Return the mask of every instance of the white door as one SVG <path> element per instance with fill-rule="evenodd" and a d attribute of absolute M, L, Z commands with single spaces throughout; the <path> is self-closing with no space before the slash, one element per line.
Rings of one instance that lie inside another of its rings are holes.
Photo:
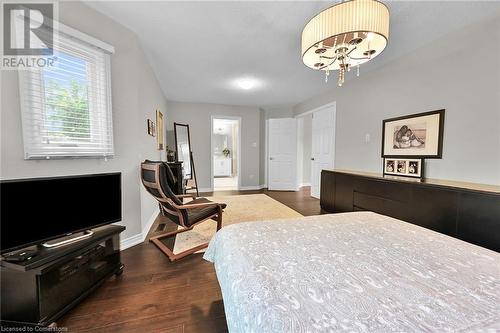
<path fill-rule="evenodd" d="M 312 139 L 311 162 L 311 197 L 320 198 L 320 188 L 321 170 L 326 169 L 333 169 L 334 165 L 334 150 L 335 128 L 335 105 L 314 112 L 312 122 Z"/>
<path fill-rule="evenodd" d="M 293 118 L 284 118 L 280 119 L 269 119 L 268 136 L 268 190 L 297 190 L 297 121 Z"/>

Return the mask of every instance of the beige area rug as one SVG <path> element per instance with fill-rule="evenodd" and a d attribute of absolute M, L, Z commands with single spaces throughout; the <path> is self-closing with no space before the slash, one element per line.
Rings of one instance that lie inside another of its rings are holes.
<path fill-rule="evenodd" d="M 223 228 L 228 225 L 251 221 L 258 221 L 278 219 L 302 217 L 301 214 L 281 203 L 264 194 L 251 194 L 247 195 L 219 196 L 207 198 L 213 201 L 226 203 L 227 206 L 223 213 Z M 195 246 L 209 241 L 216 232 L 216 222 L 211 220 L 197 225 L 194 229 L 177 235 L 175 240 L 174 253 L 178 253 Z"/>

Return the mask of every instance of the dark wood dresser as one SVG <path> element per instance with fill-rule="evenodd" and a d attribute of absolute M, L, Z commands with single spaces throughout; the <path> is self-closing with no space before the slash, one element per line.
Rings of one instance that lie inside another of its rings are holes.
<path fill-rule="evenodd" d="M 359 172 L 344 170 L 323 170 L 321 174 L 321 191 L 320 200 L 322 209 L 331 212 L 348 212 L 366 210 L 389 216 L 433 230 L 495 251 L 500 252 L 500 186 L 487 185 L 448 181 L 442 181 L 429 179 L 421 182 L 384 177 L 380 174 Z"/>

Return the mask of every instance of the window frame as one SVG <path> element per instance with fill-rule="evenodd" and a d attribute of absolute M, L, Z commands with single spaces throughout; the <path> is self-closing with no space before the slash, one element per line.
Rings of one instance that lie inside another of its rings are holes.
<path fill-rule="evenodd" d="M 24 160 L 83 158 L 104 158 L 113 157 L 115 152 L 114 145 L 113 115 L 112 102 L 111 71 L 111 56 L 114 52 L 114 47 L 106 43 L 59 22 L 54 23 L 54 50 L 58 50 L 60 45 L 67 39 L 78 44 L 95 49 L 103 53 L 104 59 L 104 72 L 100 78 L 96 73 L 86 76 L 91 78 L 89 86 L 95 85 L 104 87 L 105 95 L 102 100 L 92 97 L 93 90 L 88 96 L 90 131 L 90 142 L 97 142 L 95 136 L 99 134 L 98 130 L 92 131 L 92 119 L 96 117 L 101 110 L 105 110 L 106 114 L 98 117 L 104 121 L 98 122 L 99 126 L 106 121 L 104 134 L 108 137 L 101 146 L 104 152 L 84 152 L 90 145 L 76 144 L 69 146 L 65 143 L 49 143 L 46 147 L 38 148 L 33 152 L 36 139 L 28 138 L 30 129 L 24 127 L 36 122 L 32 105 L 34 100 L 41 105 L 40 114 L 44 117 L 47 111 L 45 97 L 45 84 L 43 68 L 28 73 L 24 70 L 18 70 L 21 113 L 23 131 Z M 32 92 L 35 85 L 39 85 L 43 94 L 38 99 L 26 96 Z M 48 131 L 43 128 L 38 128 L 36 133 L 31 135 L 45 142 L 44 133 Z M 105 108 L 92 111 L 96 104 L 104 100 Z M 46 126 L 45 120 L 40 120 L 41 126 Z M 37 83 L 32 77 L 38 76 Z M 89 69 L 96 72 L 96 67 Z M 87 62 L 86 58 L 80 58 Z M 69 52 L 68 55 L 75 56 Z M 62 35 L 62 40 L 58 37 Z"/>

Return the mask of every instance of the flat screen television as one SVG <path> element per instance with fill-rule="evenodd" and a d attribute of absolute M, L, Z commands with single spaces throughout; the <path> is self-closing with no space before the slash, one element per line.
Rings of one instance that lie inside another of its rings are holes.
<path fill-rule="evenodd" d="M 6 180 L 0 182 L 0 196 L 1 254 L 56 238 L 108 224 L 120 221 L 122 216 L 121 191 L 121 173 L 110 173 L 106 174 L 100 174 L 45 178 Z"/>

